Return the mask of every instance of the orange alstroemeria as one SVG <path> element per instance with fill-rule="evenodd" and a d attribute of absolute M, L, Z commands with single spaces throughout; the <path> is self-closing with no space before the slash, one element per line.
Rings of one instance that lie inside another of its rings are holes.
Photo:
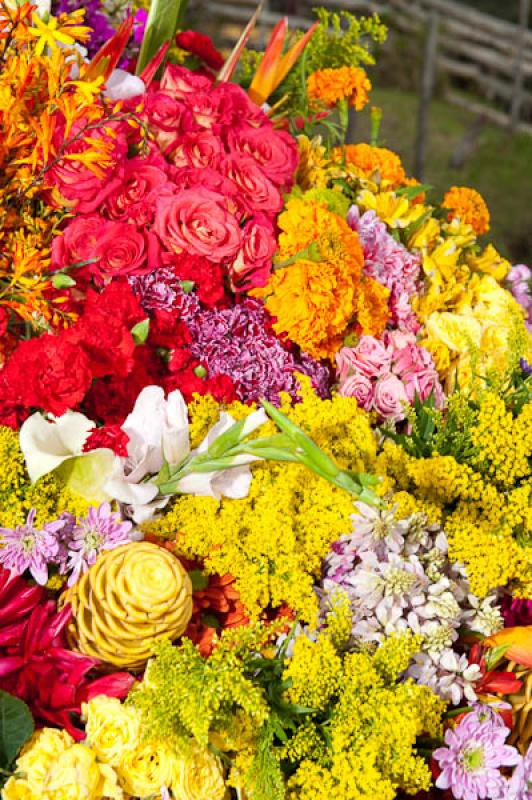
<path fill-rule="evenodd" d="M 288 19 L 285 17 L 278 22 L 272 33 L 261 62 L 250 85 L 248 93 L 252 101 L 261 106 L 281 83 L 287 75 L 303 52 L 319 23 L 317 21 L 283 56 L 282 52 L 288 27 Z"/>
<path fill-rule="evenodd" d="M 504 657 L 528 668 L 532 668 L 532 626 L 517 626 L 502 629 L 501 631 L 485 640 L 484 644 L 490 647 L 506 647 L 504 653 Z"/>

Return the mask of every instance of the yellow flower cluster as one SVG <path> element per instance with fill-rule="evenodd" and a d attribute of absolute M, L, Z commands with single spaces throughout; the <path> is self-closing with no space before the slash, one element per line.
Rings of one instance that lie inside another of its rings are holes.
<path fill-rule="evenodd" d="M 236 587 L 249 613 L 255 617 L 269 605 L 276 607 L 286 603 L 308 620 L 314 619 L 318 607 L 312 584 L 320 573 L 321 563 L 333 541 L 351 529 L 352 498 L 299 465 L 289 464 L 260 463 L 253 466 L 253 479 L 248 497 L 240 500 L 206 498 L 189 496 L 180 497 L 162 518 L 147 524 L 146 528 L 150 533 L 176 540 L 177 552 L 187 557 L 204 559 L 207 571 L 219 574 L 231 573 L 236 579 Z M 312 391 L 308 379 L 301 378 L 303 401 L 291 407 L 288 398 L 284 398 L 283 411 L 344 468 L 370 471 L 376 457 L 376 444 L 367 415 L 359 409 L 354 399 L 336 396 L 331 400 L 321 401 Z M 218 415 L 219 407 L 211 398 L 197 397 L 189 406 L 193 443 L 199 440 Z M 228 410 L 236 419 L 248 414 L 253 409 L 234 403 Z"/>
<path fill-rule="evenodd" d="M 192 742 L 186 754 L 179 753 L 166 742 L 143 741 L 141 715 L 134 707 L 122 704 L 118 699 L 101 695 L 95 697 L 82 707 L 86 726 L 86 741 L 77 745 L 66 731 L 48 728 L 38 731 L 26 745 L 17 761 L 17 776 L 10 778 L 3 790 L 2 800 L 116 800 L 159 795 L 162 786 L 167 786 L 179 800 L 223 800 L 226 794 L 224 777 L 220 762 L 206 749 Z"/>
<path fill-rule="evenodd" d="M 321 69 L 314 72 L 307 78 L 307 93 L 310 100 L 320 101 L 331 108 L 342 101 L 346 101 L 358 111 L 362 110 L 369 101 L 369 93 L 372 87 L 369 79 L 364 69 L 357 67 L 344 66 L 337 68 Z"/>
<path fill-rule="evenodd" d="M 419 638 L 408 635 L 390 638 L 373 656 L 361 653 L 338 654 L 324 633 L 314 642 L 302 636 L 295 640 L 293 655 L 285 671 L 285 677 L 292 682 L 287 694 L 290 701 L 301 703 L 315 710 L 285 747 L 285 755 L 298 766 L 288 783 L 289 800 L 316 800 L 323 797 L 337 797 L 341 800 L 394 799 L 399 788 L 413 794 L 430 786 L 430 772 L 425 762 L 415 753 L 416 739 L 422 734 L 433 736 L 439 735 L 444 703 L 426 687 L 417 686 L 409 681 L 398 684 L 397 679 L 419 647 Z M 330 748 L 324 748 L 321 721 L 326 708 L 328 713 L 327 732 Z"/>
<path fill-rule="evenodd" d="M 340 348 L 352 322 L 356 321 L 364 334 L 379 335 L 386 325 L 388 313 L 386 299 L 389 292 L 382 285 L 362 276 L 363 254 L 357 235 L 342 217 L 330 210 L 326 204 L 313 200 L 295 198 L 288 201 L 285 211 L 277 219 L 280 228 L 278 262 L 266 287 L 252 293 L 265 297 L 268 310 L 276 319 L 274 329 L 280 334 L 286 334 L 305 351 L 317 358 L 332 358 Z"/>

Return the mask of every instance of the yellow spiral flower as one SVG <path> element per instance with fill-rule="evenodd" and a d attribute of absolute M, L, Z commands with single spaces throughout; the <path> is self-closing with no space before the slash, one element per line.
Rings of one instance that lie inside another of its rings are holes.
<path fill-rule="evenodd" d="M 133 542 L 104 553 L 96 562 L 66 594 L 63 601 L 72 603 L 73 619 L 68 631 L 71 641 L 84 653 L 116 666 L 132 669 L 141 668 L 150 657 L 154 640 L 163 638 L 176 639 L 184 632 L 192 615 L 192 587 L 189 577 L 177 558 L 159 546 L 146 542 Z"/>

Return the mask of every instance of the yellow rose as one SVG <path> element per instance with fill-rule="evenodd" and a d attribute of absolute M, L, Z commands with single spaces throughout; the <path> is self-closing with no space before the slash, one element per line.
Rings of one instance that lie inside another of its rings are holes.
<path fill-rule="evenodd" d="M 87 742 L 101 761 L 113 767 L 118 767 L 126 754 L 135 750 L 139 741 L 140 727 L 138 711 L 132 707 L 123 705 L 118 699 L 101 695 L 94 698 L 87 704 L 83 704 L 83 714 L 86 721 L 86 730 Z"/>
<path fill-rule="evenodd" d="M 17 761 L 17 771 L 24 774 L 24 782 L 27 786 L 37 797 L 41 797 L 42 789 L 52 766 L 63 752 L 67 750 L 75 741 L 66 731 L 49 728 L 44 728 L 35 732 L 23 749 Z M 15 797 L 24 795 L 12 795 Z"/>
<path fill-rule="evenodd" d="M 40 795 L 33 792 L 26 780 L 10 777 L 2 790 L 2 800 L 39 800 Z"/>
<path fill-rule="evenodd" d="M 206 749 L 194 744 L 186 758 L 180 759 L 175 779 L 172 788 L 177 800 L 223 800 L 226 796 L 226 787 L 220 762 L 217 758 Z"/>
<path fill-rule="evenodd" d="M 120 783 L 126 792 L 130 795 L 143 797 L 159 793 L 162 786 L 171 786 L 177 773 L 178 765 L 178 758 L 173 750 L 161 743 L 150 743 L 139 746 L 136 750 L 126 754 L 117 770 Z"/>
<path fill-rule="evenodd" d="M 75 744 L 60 755 L 56 762 L 52 765 L 43 787 L 42 800 L 100 800 L 104 798 L 112 800 L 122 800 L 123 793 L 117 782 L 117 776 L 112 768 L 97 761 L 96 754 L 87 746 L 83 744 Z"/>

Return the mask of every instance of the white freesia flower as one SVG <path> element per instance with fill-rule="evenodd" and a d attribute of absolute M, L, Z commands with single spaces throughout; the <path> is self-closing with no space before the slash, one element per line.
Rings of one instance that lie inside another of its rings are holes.
<path fill-rule="evenodd" d="M 49 421 L 39 413 L 35 413 L 24 422 L 20 430 L 20 446 L 25 458 L 27 471 L 32 482 L 55 469 L 68 459 L 81 455 L 83 447 L 90 431 L 95 427 L 94 422 L 81 413 L 69 411 L 61 417 L 52 417 Z"/>

